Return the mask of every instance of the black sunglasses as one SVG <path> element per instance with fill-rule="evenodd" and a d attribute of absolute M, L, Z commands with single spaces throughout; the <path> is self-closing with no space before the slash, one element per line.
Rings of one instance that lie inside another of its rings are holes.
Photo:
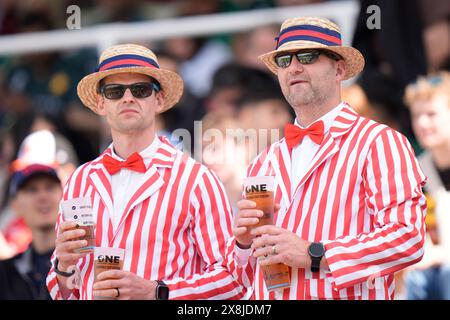
<path fill-rule="evenodd" d="M 311 64 L 315 63 L 320 55 L 323 54 L 336 61 L 343 59 L 338 55 L 332 52 L 324 50 L 311 50 L 309 51 L 301 50 L 296 52 L 287 52 L 279 54 L 275 56 L 275 62 L 278 67 L 283 68 L 287 68 L 291 64 L 292 58 L 295 55 L 297 59 L 300 63 L 304 65 Z"/>
<path fill-rule="evenodd" d="M 158 84 L 151 82 L 141 82 L 135 83 L 129 85 L 115 84 L 111 84 L 103 85 L 100 89 L 100 93 L 105 97 L 112 100 L 117 100 L 122 98 L 127 88 L 129 88 L 132 94 L 136 98 L 145 98 L 151 96 L 153 91 L 157 92 L 160 91 L 160 87 Z"/>

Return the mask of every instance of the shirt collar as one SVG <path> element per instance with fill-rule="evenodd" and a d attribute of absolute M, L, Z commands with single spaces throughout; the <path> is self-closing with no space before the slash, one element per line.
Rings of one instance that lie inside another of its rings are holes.
<path fill-rule="evenodd" d="M 320 118 L 313 122 L 316 122 L 320 120 L 322 120 L 324 124 L 324 133 L 327 133 L 332 125 L 335 119 L 340 112 L 344 106 L 345 104 L 341 102 L 340 104 L 331 110 Z M 294 124 L 303 129 L 305 128 L 297 122 L 297 119 L 295 119 Z"/>
<path fill-rule="evenodd" d="M 143 159 L 146 166 L 147 166 L 151 163 L 150 162 L 155 155 L 161 143 L 160 139 L 156 136 L 155 137 L 152 143 L 147 147 L 138 153 Z M 122 158 L 115 153 L 114 149 L 114 145 L 112 143 L 111 150 L 111 156 L 117 160 L 122 161 L 126 160 Z"/>

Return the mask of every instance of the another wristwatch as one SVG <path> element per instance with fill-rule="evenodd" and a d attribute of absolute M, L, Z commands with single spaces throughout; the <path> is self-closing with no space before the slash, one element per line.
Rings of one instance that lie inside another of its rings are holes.
<path fill-rule="evenodd" d="M 58 269 L 59 261 L 57 257 L 55 260 L 54 268 L 55 266 L 55 272 L 60 275 L 64 277 L 68 277 L 72 276 L 75 272 L 75 270 L 71 270 L 73 271 L 70 273 L 62 271 Z"/>
<path fill-rule="evenodd" d="M 325 253 L 325 249 L 323 244 L 319 242 L 315 242 L 311 243 L 308 249 L 308 253 L 310 256 L 312 261 L 311 266 L 311 272 L 319 272 L 321 260 Z"/>
<path fill-rule="evenodd" d="M 163 281 L 159 280 L 157 280 L 156 293 L 155 291 L 156 300 L 168 300 L 169 296 L 169 288 Z"/>

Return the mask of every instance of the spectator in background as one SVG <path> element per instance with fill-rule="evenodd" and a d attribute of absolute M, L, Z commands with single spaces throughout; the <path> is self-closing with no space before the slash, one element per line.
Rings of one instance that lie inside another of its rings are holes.
<path fill-rule="evenodd" d="M 254 129 L 256 134 L 256 139 L 248 146 L 251 159 L 284 136 L 284 127 L 294 119 L 295 115 L 284 98 L 278 86 L 274 87 L 267 87 L 266 91 L 246 91 L 237 103 L 238 107 L 237 117 L 245 130 Z"/>
<path fill-rule="evenodd" d="M 32 164 L 39 164 L 51 167 L 56 171 L 63 186 L 78 164 L 78 160 L 74 150 L 69 141 L 58 133 L 53 133 L 47 130 L 39 130 L 28 135 L 21 144 L 16 161 L 12 162 L 9 168 L 10 172 L 18 172 Z M 3 235 L 9 247 L 9 251 L 15 254 L 22 252 L 27 248 L 32 240 L 32 232 L 21 215 L 17 215 L 17 212 L 5 202 L 0 217 L 0 231 Z"/>
<path fill-rule="evenodd" d="M 360 11 L 353 40 L 353 46 L 360 50 L 366 59 L 366 66 L 359 83 L 364 83 L 368 77 L 373 79 L 376 75 L 381 74 L 391 82 L 396 89 L 395 96 L 403 96 L 405 86 L 416 80 L 417 76 L 440 70 L 449 70 L 450 66 L 450 8 L 448 0 L 399 0 L 395 1 L 383 0 L 360 0 Z M 398 119 L 402 132 L 409 137 L 413 136 L 408 109 L 397 105 Z M 367 24 L 369 16 L 366 9 L 372 5 L 377 6 L 380 10 L 380 29 L 370 29 Z M 384 85 L 379 81 L 377 85 L 372 82 L 371 86 Z M 383 77 L 377 77 L 381 82 Z"/>
<path fill-rule="evenodd" d="M 266 26 L 262 26 L 243 33 L 238 34 L 233 38 L 233 42 L 232 44 L 236 62 L 242 65 L 266 71 L 264 64 L 254 57 L 258 56 L 273 49 L 276 44 L 276 38 L 278 34 L 278 27 L 274 25 L 268 25 Z"/>
<path fill-rule="evenodd" d="M 20 170 L 15 172 L 11 180 L 11 205 L 15 213 L 24 219 L 26 226 L 30 228 L 33 240 L 26 251 L 6 260 L 0 261 L 0 299 L 50 300 L 50 296 L 46 287 L 46 276 L 50 268 L 50 258 L 54 248 L 56 236 L 54 229 L 58 212 L 58 208 L 62 193 L 62 186 L 56 172 L 52 167 L 39 164 L 31 164 Z"/>
<path fill-rule="evenodd" d="M 409 268 L 405 278 L 406 298 L 411 299 L 450 299 L 450 125 L 450 72 L 441 72 L 440 73 L 418 78 L 416 82 L 407 86 L 405 96 L 406 102 L 410 109 L 412 117 L 412 126 L 419 143 L 425 150 L 418 158 L 420 164 L 428 179 L 425 190 L 429 207 L 426 219 L 427 227 L 427 233 L 425 253 L 421 262 Z"/>
<path fill-rule="evenodd" d="M 398 119 L 400 115 L 400 108 L 405 107 L 402 100 L 404 96 L 400 94 L 398 86 L 391 78 L 380 74 L 367 75 L 365 82 L 360 80 L 348 87 L 344 87 L 342 93 L 343 100 L 354 106 L 356 111 L 361 115 L 365 117 L 386 125 L 398 131 L 402 130 Z"/>
<path fill-rule="evenodd" d="M 242 190 L 242 180 L 245 176 L 245 170 L 250 161 L 249 146 L 249 141 L 245 139 L 245 133 L 240 123 L 234 117 L 224 116 L 214 112 L 206 115 L 202 120 L 202 134 L 201 138 L 202 146 L 202 163 L 215 172 L 224 186 L 229 199 L 232 205 L 236 203 L 241 198 Z M 232 211 L 236 211 L 235 206 Z"/>
<path fill-rule="evenodd" d="M 119 22 L 131 22 L 142 21 L 146 19 L 146 17 L 143 13 L 145 12 L 143 4 L 146 2 L 138 0 L 116 0 L 112 1 L 108 0 L 95 0 L 91 7 L 82 5 L 81 8 L 83 11 L 81 22 L 83 26 L 106 23 Z M 73 4 L 71 1 L 68 5 Z"/>
<path fill-rule="evenodd" d="M 78 157 L 83 160 L 91 159 L 95 156 L 98 146 L 98 134 L 99 120 L 81 107 L 77 99 L 75 86 L 76 80 L 80 79 L 85 68 L 89 68 L 90 55 L 84 51 L 64 56 L 60 53 L 52 52 L 35 53 L 23 56 L 12 64 L 5 77 L 3 84 L 5 94 L 0 102 L 5 110 L 14 120 L 13 130 L 16 147 L 28 133 L 28 121 L 33 120 L 36 114 L 42 115 L 58 126 L 58 130 L 70 138 L 76 149 Z M 53 30 L 53 25 L 49 13 L 29 11 L 21 15 L 20 32 L 32 32 Z M 79 55 L 84 56 L 83 60 Z"/>
<path fill-rule="evenodd" d="M 265 71 L 260 70 L 234 63 L 227 63 L 217 70 L 213 76 L 211 90 L 206 98 L 204 102 L 205 112 L 218 112 L 224 115 L 233 116 L 237 115 L 238 101 L 242 98 L 244 94 L 270 90 L 277 85 L 273 77 Z"/>
<path fill-rule="evenodd" d="M 397 95 L 402 95 L 407 84 L 415 80 L 417 76 L 427 72 L 426 55 L 422 39 L 422 24 L 417 0 L 400 0 L 396 1 L 382 0 L 360 0 L 361 5 L 353 40 L 353 46 L 361 51 L 366 60 L 366 67 L 359 80 L 362 85 L 368 78 L 374 78 L 381 74 L 391 79 L 398 89 Z M 368 29 L 367 24 L 368 15 L 366 11 L 369 5 L 377 5 L 380 9 L 380 29 Z M 409 115 L 406 108 L 400 108 L 396 111 L 400 114 L 398 119 L 401 127 L 401 132 L 409 137 L 413 135 L 411 128 Z"/>
<path fill-rule="evenodd" d="M 421 20 L 423 25 L 422 36 L 426 57 L 428 73 L 435 73 L 441 70 L 445 70 L 450 71 L 450 5 L 448 0 L 418 0 L 419 11 Z"/>
<path fill-rule="evenodd" d="M 196 96 L 200 98 L 204 97 L 211 90 L 212 78 L 214 74 L 220 67 L 233 59 L 232 51 L 228 45 L 221 40 L 216 38 L 206 39 L 175 38 L 167 40 L 167 51 L 172 52 L 169 50 L 175 51 L 174 47 L 183 47 L 183 51 L 189 48 L 189 43 L 194 42 L 188 56 L 180 62 L 179 70 L 181 75 L 185 81 L 187 88 Z"/>
<path fill-rule="evenodd" d="M 201 100 L 192 94 L 189 88 L 185 87 L 183 91 L 183 94 L 179 102 L 175 107 L 161 114 L 157 115 L 156 122 L 157 131 L 161 134 L 166 136 L 170 140 L 174 131 L 181 128 L 188 130 L 192 137 L 194 134 L 194 121 L 200 120 L 204 113 L 203 108 L 201 104 Z M 161 68 L 169 70 L 178 73 L 179 71 L 180 60 L 176 58 L 176 56 L 164 50 L 157 50 L 156 54 L 158 57 Z M 191 141 L 182 141 L 183 150 L 185 150 L 192 147 Z M 170 141 L 176 146 L 181 142 L 179 141 Z"/>
<path fill-rule="evenodd" d="M 8 182 L 10 174 L 9 166 L 15 155 L 15 148 L 12 136 L 8 129 L 10 129 L 7 126 L 2 128 L 0 132 L 0 213 L 4 205 L 7 201 L 8 195 Z M 1 218 L 1 213 L 0 216 L 0 230 L 2 229 Z"/>

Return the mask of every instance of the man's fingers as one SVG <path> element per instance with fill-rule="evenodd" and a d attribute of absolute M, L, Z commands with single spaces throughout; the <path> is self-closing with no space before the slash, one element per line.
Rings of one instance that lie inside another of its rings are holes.
<path fill-rule="evenodd" d="M 264 214 L 262 210 L 254 209 L 244 209 L 239 211 L 238 216 L 241 218 L 249 218 L 262 217 Z"/>
<path fill-rule="evenodd" d="M 69 241 L 59 244 L 58 248 L 59 250 L 58 251 L 68 252 L 73 253 L 74 250 L 79 249 L 84 247 L 88 244 L 87 240 L 78 240 L 76 241 Z"/>
<path fill-rule="evenodd" d="M 114 279 L 105 279 L 107 280 L 98 281 L 94 283 L 93 288 L 95 290 L 103 290 L 113 288 L 121 287 L 121 285 L 120 280 Z"/>
<path fill-rule="evenodd" d="M 60 253 L 56 252 L 56 255 L 58 259 L 60 262 L 60 267 L 58 268 L 66 268 L 77 263 L 79 259 L 83 258 L 84 256 L 88 254 L 89 253 Z"/>
<path fill-rule="evenodd" d="M 261 266 L 271 265 L 279 263 L 283 263 L 281 256 L 282 255 L 268 255 L 268 256 L 263 258 L 259 258 L 259 260 L 258 261 Z"/>
<path fill-rule="evenodd" d="M 247 231 L 247 227 L 237 227 L 232 229 L 233 233 L 236 237 L 238 237 L 245 234 Z"/>
<path fill-rule="evenodd" d="M 117 297 L 117 293 L 118 293 L 116 288 L 111 288 L 113 289 L 99 290 L 93 290 L 93 296 L 96 298 L 119 298 Z"/>
<path fill-rule="evenodd" d="M 255 238 L 252 244 L 252 248 L 256 249 L 257 248 L 268 246 L 272 247 L 274 245 L 278 243 L 279 243 L 279 238 L 276 236 L 272 236 L 266 235 L 264 236 Z"/>
<path fill-rule="evenodd" d="M 58 230 L 58 234 L 62 234 L 62 233 L 71 229 L 75 229 L 77 225 L 77 223 L 73 221 L 63 221 L 59 226 Z"/>
<path fill-rule="evenodd" d="M 66 232 L 62 233 L 57 237 L 56 241 L 57 245 L 58 243 L 62 243 L 79 238 L 85 235 L 86 233 L 86 231 L 82 229 L 73 229 L 75 230 L 64 231 Z"/>
<path fill-rule="evenodd" d="M 97 278 L 99 281 L 107 279 L 118 279 L 122 278 L 128 274 L 124 271 L 120 270 L 106 270 L 108 271 L 104 271 L 99 274 L 98 274 Z"/>
<path fill-rule="evenodd" d="M 237 227 L 249 226 L 253 226 L 259 223 L 259 219 L 257 218 L 239 218 L 241 219 L 237 219 L 236 224 Z"/>
<path fill-rule="evenodd" d="M 268 257 L 269 255 L 273 255 L 273 251 L 272 246 L 267 246 L 265 247 L 260 247 L 254 250 L 253 254 L 255 258 L 262 257 Z M 253 245 L 251 248 L 254 249 Z"/>
<path fill-rule="evenodd" d="M 277 235 L 282 233 L 283 229 L 273 225 L 265 225 L 256 228 L 251 231 L 251 234 L 255 236 L 257 236 L 265 234 L 273 235 Z"/>
<path fill-rule="evenodd" d="M 238 201 L 237 204 L 238 209 L 242 210 L 245 209 L 251 209 L 256 207 L 256 203 L 253 201 L 245 199 L 242 199 Z"/>

